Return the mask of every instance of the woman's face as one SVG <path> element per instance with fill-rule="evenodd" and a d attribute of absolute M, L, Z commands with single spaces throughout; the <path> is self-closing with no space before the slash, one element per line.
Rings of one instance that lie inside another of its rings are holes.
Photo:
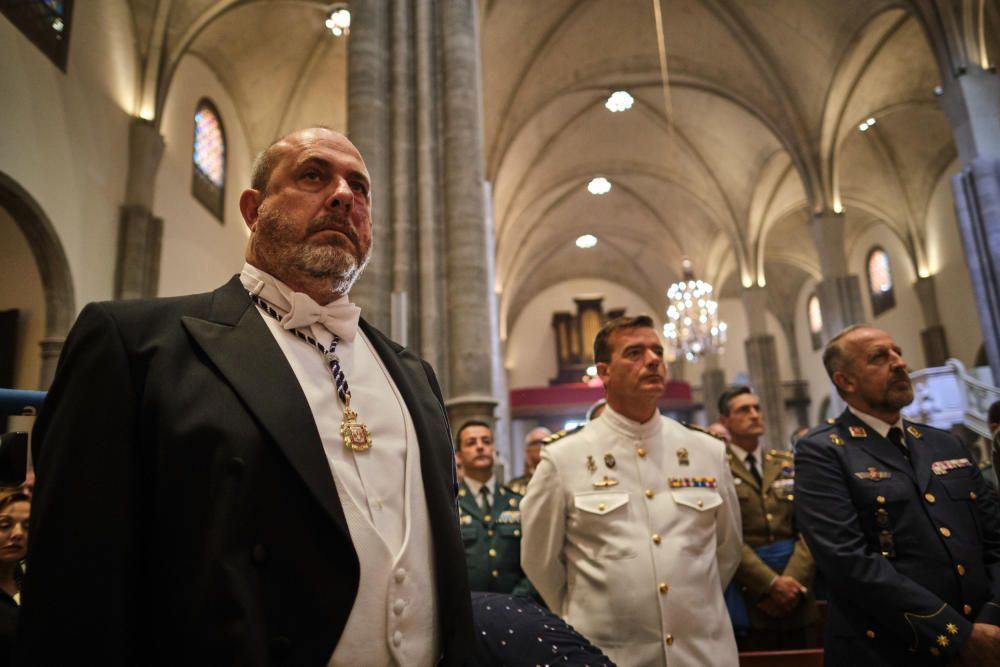
<path fill-rule="evenodd" d="M 30 510 L 30 501 L 16 501 L 0 511 L 0 562 L 8 563 L 20 561 L 25 558 L 27 550 L 27 544 Z"/>

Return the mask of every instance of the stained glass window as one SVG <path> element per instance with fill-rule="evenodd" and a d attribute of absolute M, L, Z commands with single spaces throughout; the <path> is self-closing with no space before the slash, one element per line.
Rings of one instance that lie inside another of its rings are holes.
<path fill-rule="evenodd" d="M 12 23 L 61 70 L 66 71 L 68 48 L 70 32 L 73 0 L 0 0 L 0 12 Z"/>
<path fill-rule="evenodd" d="M 225 177 L 226 153 L 225 134 L 221 119 L 214 105 L 208 99 L 203 99 L 197 105 L 194 118 L 193 170 L 192 185 L 192 194 L 221 221 L 223 220 L 223 208 Z"/>
<path fill-rule="evenodd" d="M 812 294 L 807 301 L 807 313 L 809 328 L 813 349 L 816 350 L 822 346 L 822 330 L 823 326 L 821 309 L 819 300 L 816 294 Z"/>
<path fill-rule="evenodd" d="M 869 252 L 867 260 L 867 272 L 873 315 L 877 316 L 895 306 L 894 291 L 894 285 L 889 257 L 882 248 L 876 246 Z"/>

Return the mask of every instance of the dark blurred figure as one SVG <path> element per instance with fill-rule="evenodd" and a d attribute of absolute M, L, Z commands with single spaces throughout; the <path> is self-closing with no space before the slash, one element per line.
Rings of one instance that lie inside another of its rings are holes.
<path fill-rule="evenodd" d="M 808 426 L 801 426 L 793 431 L 789 439 L 792 451 L 794 452 L 796 446 L 799 440 L 807 434 L 812 428 Z"/>
<path fill-rule="evenodd" d="M 0 665 L 11 665 L 11 656 L 17 623 L 20 601 L 20 563 L 26 558 L 30 510 L 30 500 L 28 496 L 17 491 L 0 492 Z"/>
<path fill-rule="evenodd" d="M 510 489 L 523 496 L 541 457 L 541 448 L 545 441 L 552 433 L 547 427 L 539 426 L 529 431 L 525 438 L 525 474 L 510 481 L 507 485 Z"/>
<path fill-rule="evenodd" d="M 526 598 L 494 593 L 472 592 L 472 602 L 476 641 L 474 667 L 492 667 L 530 665 L 557 665 L 603 667 L 614 667 L 614 663 L 596 647 L 560 618 L 540 605 Z"/>

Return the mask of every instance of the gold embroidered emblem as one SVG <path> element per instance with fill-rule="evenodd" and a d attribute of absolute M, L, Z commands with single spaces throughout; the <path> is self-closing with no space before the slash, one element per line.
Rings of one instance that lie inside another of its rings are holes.
<path fill-rule="evenodd" d="M 593 482 L 593 487 L 598 488 L 606 488 L 614 486 L 620 483 L 616 480 L 611 478 L 605 475 L 602 480 L 597 481 Z"/>

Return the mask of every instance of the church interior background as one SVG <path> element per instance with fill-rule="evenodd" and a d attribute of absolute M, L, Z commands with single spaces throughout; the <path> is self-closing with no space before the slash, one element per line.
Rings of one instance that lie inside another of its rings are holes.
<path fill-rule="evenodd" d="M 360 149 L 374 178 L 375 252 L 368 270 L 352 294 L 367 319 L 429 360 L 439 375 L 454 424 L 472 416 L 495 418 L 502 455 L 519 475 L 522 434 L 539 422 L 554 428 L 579 419 L 600 388 L 586 384 L 590 340 L 602 320 L 618 312 L 650 314 L 659 328 L 667 323 L 668 287 L 690 275 L 713 285 L 726 345 L 671 351 L 667 408 L 703 424 L 715 418 L 715 397 L 728 382 L 749 381 L 761 396 L 772 447 L 788 447 L 788 434 L 838 411 L 820 360 L 822 342 L 849 323 L 870 322 L 893 333 L 919 380 L 912 416 L 983 433 L 982 414 L 1000 384 L 1000 5 L 998 0 L 361 0 L 347 4 L 301 0 L 0 0 L 0 312 L 0 388 L 45 389 L 74 316 L 88 301 L 209 291 L 240 270 L 247 233 L 236 204 L 255 155 L 282 133 L 316 123 L 346 132 Z M 27 418 L 12 418 L 7 428 L 24 428 Z"/>

